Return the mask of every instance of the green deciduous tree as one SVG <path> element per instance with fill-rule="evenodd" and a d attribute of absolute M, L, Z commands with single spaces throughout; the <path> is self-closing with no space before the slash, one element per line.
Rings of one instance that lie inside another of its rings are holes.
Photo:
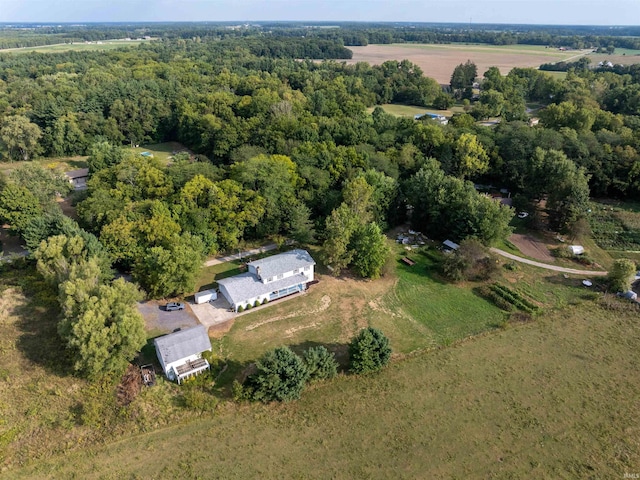
<path fill-rule="evenodd" d="M 486 172 L 489 166 L 489 158 L 481 143 L 480 143 L 475 135 L 467 133 L 463 133 L 455 142 L 454 148 L 457 161 L 457 169 L 458 175 L 462 178 L 466 178 Z"/>
<path fill-rule="evenodd" d="M 309 377 L 309 373 L 302 359 L 295 354 L 287 347 L 280 347 L 266 353 L 256 364 L 257 372 L 248 377 L 245 385 L 252 400 L 265 402 L 276 401 L 287 401 L 298 399 Z"/>
<path fill-rule="evenodd" d="M 386 237 L 376 223 L 372 222 L 360 228 L 355 232 L 352 241 L 351 249 L 353 250 L 353 267 L 361 277 L 375 279 L 381 276 L 382 270 L 390 252 Z"/>
<path fill-rule="evenodd" d="M 6 149 L 9 158 L 15 160 L 28 160 L 41 152 L 41 147 L 39 141 L 42 136 L 42 132 L 38 125 L 31 123 L 27 117 L 20 115 L 6 116 L 0 127 L 0 141 Z"/>
<path fill-rule="evenodd" d="M 377 372 L 389 363 L 392 351 L 388 339 L 380 330 L 370 327 L 359 332 L 352 340 L 349 345 L 350 365 L 350 371 L 354 373 L 363 374 Z"/>
<path fill-rule="evenodd" d="M 446 277 L 453 281 L 472 280 L 487 280 L 497 273 L 498 267 L 497 260 L 490 254 L 488 249 L 477 239 L 465 239 L 460 244 L 458 249 L 445 256 L 442 265 L 443 272 Z"/>
<path fill-rule="evenodd" d="M 143 318 L 136 308 L 136 302 L 142 298 L 137 288 L 123 279 L 118 279 L 109 285 L 99 284 L 100 269 L 92 259 L 78 263 L 71 268 L 68 279 L 60 285 L 61 304 L 64 316 L 59 325 L 58 330 L 71 354 L 75 370 L 90 379 L 95 379 L 105 375 L 120 376 L 146 341 Z"/>
<path fill-rule="evenodd" d="M 435 159 L 429 159 L 421 169 L 407 182 L 406 189 L 407 200 L 413 207 L 412 223 L 416 229 L 429 232 L 436 238 L 462 240 L 469 237 L 476 238 L 486 244 L 491 244 L 509 235 L 510 229 L 508 224 L 513 216 L 513 210 L 476 191 L 471 183 L 445 174 Z"/>
<path fill-rule="evenodd" d="M 164 298 L 183 294 L 194 290 L 197 276 L 201 268 L 204 258 L 202 241 L 196 236 L 186 234 L 180 237 L 173 239 L 168 247 L 158 246 L 150 248 L 136 263 L 133 270 L 134 277 L 143 287 L 152 298 Z"/>

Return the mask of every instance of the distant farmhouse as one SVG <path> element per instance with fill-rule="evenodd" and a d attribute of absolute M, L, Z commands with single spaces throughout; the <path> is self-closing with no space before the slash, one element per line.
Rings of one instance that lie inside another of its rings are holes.
<path fill-rule="evenodd" d="M 206 327 L 199 325 L 156 338 L 154 342 L 158 359 L 167 378 L 171 380 L 176 381 L 180 384 L 184 379 L 194 376 L 210 368 L 209 362 L 200 355 L 204 352 L 212 350 L 211 344 Z"/>
<path fill-rule="evenodd" d="M 220 293 L 225 297 L 235 311 L 260 304 L 306 290 L 308 284 L 314 280 L 314 267 L 316 263 L 307 251 L 298 249 L 248 263 L 248 272 L 218 281 Z"/>
<path fill-rule="evenodd" d="M 424 117 L 427 117 L 434 120 L 438 121 L 440 124 L 445 125 L 448 123 L 448 119 L 444 116 L 439 114 L 427 113 L 423 113 L 425 114 L 418 114 L 414 116 L 414 120 L 418 120 Z"/>
<path fill-rule="evenodd" d="M 89 175 L 89 168 L 84 168 L 65 172 L 65 174 L 73 186 L 75 190 L 85 190 L 87 187 L 87 182 Z"/>

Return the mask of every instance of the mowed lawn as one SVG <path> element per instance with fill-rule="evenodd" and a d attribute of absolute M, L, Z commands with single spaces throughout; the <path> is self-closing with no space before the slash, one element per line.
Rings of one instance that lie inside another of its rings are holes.
<path fill-rule="evenodd" d="M 506 313 L 473 292 L 473 284 L 464 283 L 456 285 L 443 281 L 438 274 L 435 262 L 422 253 L 404 253 L 399 254 L 396 270 L 398 278 L 395 287 L 384 296 L 383 303 L 388 311 L 396 314 L 396 321 L 386 329 L 402 351 L 410 351 L 414 349 L 447 345 L 467 337 L 495 328 L 505 320 Z M 412 266 L 405 265 L 399 258 L 405 255 L 417 263 Z"/>
<path fill-rule="evenodd" d="M 188 149 L 178 142 L 164 142 L 166 143 L 144 145 L 131 148 L 138 153 L 148 152 L 155 158 L 166 164 L 170 159 L 174 152 L 188 151 Z"/>
<path fill-rule="evenodd" d="M 297 478 L 376 479 L 399 478 L 538 478 L 561 479 L 588 478 L 623 478 L 624 473 L 635 472 L 640 464 L 640 422 L 636 416 L 640 405 L 640 329 L 635 308 L 615 301 L 615 310 L 604 309 L 595 302 L 588 302 L 527 324 L 482 336 L 460 346 L 424 353 L 391 365 L 380 374 L 367 377 L 339 376 L 336 380 L 307 389 L 299 401 L 286 404 L 259 405 L 224 405 L 213 415 L 205 414 L 157 431 L 119 437 L 115 440 L 66 455 L 41 459 L 22 470 L 10 470 L 11 478 L 118 478 Z"/>
<path fill-rule="evenodd" d="M 455 106 L 450 109 L 442 110 L 411 105 L 391 104 L 383 104 L 379 106 L 386 112 L 394 116 L 413 117 L 416 115 L 428 113 L 443 115 L 449 117 L 456 113 L 462 113 L 463 111 L 462 107 Z M 372 113 L 375 107 L 368 108 L 369 113 Z"/>

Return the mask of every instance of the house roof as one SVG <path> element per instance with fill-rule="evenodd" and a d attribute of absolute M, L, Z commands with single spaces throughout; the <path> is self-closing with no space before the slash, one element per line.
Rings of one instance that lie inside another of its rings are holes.
<path fill-rule="evenodd" d="M 208 335 L 207 330 L 202 324 L 198 326 L 185 329 L 155 339 L 154 342 L 158 355 L 166 365 L 177 361 L 195 354 L 199 354 L 212 348 Z"/>
<path fill-rule="evenodd" d="M 457 250 L 459 247 L 459 245 L 458 244 L 454 242 L 449 240 L 445 240 L 443 243 L 443 245 L 453 250 Z"/>
<path fill-rule="evenodd" d="M 85 177 L 88 177 L 89 173 L 89 169 L 87 168 L 84 168 L 75 170 L 69 171 L 64 173 L 68 178 L 73 179 Z"/>
<path fill-rule="evenodd" d="M 297 249 L 275 255 L 248 263 L 248 266 L 259 269 L 259 273 L 262 278 L 274 277 L 280 274 L 292 271 L 307 266 L 315 265 L 316 263 L 306 250 Z"/>
<path fill-rule="evenodd" d="M 218 280 L 219 285 L 224 286 L 230 298 L 229 299 L 232 303 L 237 304 L 256 297 L 280 290 L 302 283 L 306 283 L 310 280 L 303 274 L 298 274 L 264 284 L 253 274 L 249 272 L 227 278 Z"/>

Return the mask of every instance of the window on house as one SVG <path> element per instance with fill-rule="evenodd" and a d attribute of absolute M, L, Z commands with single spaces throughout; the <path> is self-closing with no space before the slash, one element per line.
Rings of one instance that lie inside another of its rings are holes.
<path fill-rule="evenodd" d="M 305 272 L 306 271 L 309 271 L 310 270 L 310 266 L 308 266 L 304 267 Z"/>
<path fill-rule="evenodd" d="M 277 277 L 277 279 L 282 279 L 283 278 L 283 274 L 279 274 Z"/>
<path fill-rule="evenodd" d="M 294 275 L 299 273 L 299 269 L 295 269 L 293 272 Z"/>
<path fill-rule="evenodd" d="M 269 282 L 273 281 L 273 277 L 269 277 L 268 279 L 267 277 L 267 282 Z"/>

